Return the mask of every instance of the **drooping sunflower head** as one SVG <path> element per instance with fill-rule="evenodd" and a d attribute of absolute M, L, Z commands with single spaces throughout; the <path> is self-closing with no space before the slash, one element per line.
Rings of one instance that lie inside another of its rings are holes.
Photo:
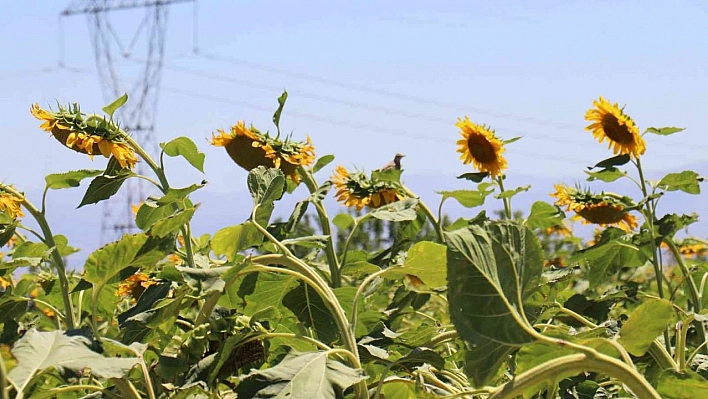
<path fill-rule="evenodd" d="M 404 199 L 405 195 L 402 192 L 393 182 L 380 180 L 373 177 L 367 177 L 365 173 L 360 171 L 350 173 L 344 166 L 337 166 L 331 179 L 336 190 L 335 194 L 336 200 L 348 207 L 354 207 L 359 211 L 365 206 L 374 209 Z"/>
<path fill-rule="evenodd" d="M 600 142 L 607 140 L 614 154 L 619 155 L 629 154 L 635 157 L 635 158 L 645 153 L 646 148 L 645 142 L 633 120 L 620 109 L 617 103 L 612 104 L 601 96 L 598 100 L 593 101 L 593 107 L 585 113 L 585 120 L 593 122 L 584 129 L 592 132 L 593 136 Z"/>
<path fill-rule="evenodd" d="M 132 275 L 120 283 L 115 296 L 126 297 L 131 297 L 133 302 L 137 301 L 145 290 L 152 285 L 157 284 L 157 282 L 144 273 L 139 272 Z"/>
<path fill-rule="evenodd" d="M 567 211 L 573 211 L 580 217 L 583 224 L 596 224 L 602 226 L 617 226 L 628 232 L 637 227 L 637 219 L 630 213 L 630 207 L 632 206 L 631 199 L 608 193 L 594 194 L 586 190 L 582 190 L 578 188 L 570 188 L 561 184 L 557 184 L 555 188 L 556 191 L 550 195 L 556 198 L 556 205 L 565 206 Z"/>
<path fill-rule="evenodd" d="M 569 237 L 573 234 L 569 228 L 564 221 L 562 224 L 552 226 L 545 229 L 544 232 L 549 236 L 554 236 L 562 238 L 563 237 Z"/>
<path fill-rule="evenodd" d="M 23 217 L 24 215 L 23 210 L 22 212 L 21 204 L 24 198 L 18 196 L 14 193 L 4 190 L 0 184 L 0 212 L 4 213 L 12 219 L 16 219 L 18 217 Z"/>
<path fill-rule="evenodd" d="M 86 115 L 81 112 L 77 103 L 66 107 L 59 106 L 58 112 L 53 112 L 43 109 L 37 104 L 32 104 L 31 109 L 31 114 L 44 123 L 39 127 L 49 133 L 63 145 L 79 153 L 87 154 L 92 160 L 94 155 L 100 154 L 107 158 L 113 155 L 122 167 L 132 169 L 139 160 L 133 150 L 123 139 L 124 134 L 113 121 L 97 115 Z"/>
<path fill-rule="evenodd" d="M 315 149 L 308 135 L 305 142 L 294 141 L 290 136 L 282 140 L 278 137 L 271 137 L 267 132 L 263 133 L 254 127 L 246 127 L 245 121 L 239 121 L 236 125 L 232 126 L 229 133 L 217 129 L 218 135 L 212 134 L 211 145 L 225 147 L 228 154 L 238 165 L 249 171 L 259 166 L 281 169 L 285 175 L 290 177 L 297 184 L 300 180 L 296 170 L 298 166 L 310 166 L 315 160 Z"/>
<path fill-rule="evenodd" d="M 465 119 L 458 118 L 456 125 L 460 130 L 462 137 L 457 143 L 458 147 L 457 152 L 462 154 L 460 158 L 464 164 L 472 163 L 475 168 L 481 172 L 487 172 L 493 178 L 501 174 L 507 167 L 507 161 L 502 155 L 505 150 L 503 143 L 500 139 L 496 137 L 494 131 L 483 125 L 478 125 L 470 121 L 468 117 L 463 118 Z"/>

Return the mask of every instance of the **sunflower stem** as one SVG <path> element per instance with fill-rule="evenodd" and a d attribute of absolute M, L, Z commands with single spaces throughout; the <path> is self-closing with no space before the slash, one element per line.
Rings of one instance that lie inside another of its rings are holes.
<path fill-rule="evenodd" d="M 26 197 L 11 187 L 5 185 L 1 185 L 2 189 L 16 197 L 21 199 L 21 203 L 25 208 L 34 218 L 38 224 L 44 236 L 43 240 L 51 250 L 51 257 L 57 273 L 61 290 L 62 297 L 64 304 L 64 319 L 68 329 L 75 329 L 76 325 L 73 315 L 74 314 L 70 296 L 69 284 L 66 272 L 66 267 L 58 249 L 49 225 L 43 213 L 38 210 Z"/>
<path fill-rule="evenodd" d="M 161 155 L 161 166 L 158 166 L 157 164 L 152 158 L 135 140 L 122 130 L 121 131 L 122 137 L 130 146 L 148 165 L 153 171 L 158 178 L 160 183 L 158 187 L 164 195 L 170 190 L 170 186 L 165 174 Z M 189 222 L 182 226 L 180 230 L 185 242 L 185 250 L 187 257 L 187 262 L 190 267 L 195 267 L 194 256 L 191 240 L 191 230 Z M 174 202 L 173 207 L 177 211 L 180 207 Z"/>
<path fill-rule="evenodd" d="M 680 253 L 679 249 L 671 238 L 665 237 L 664 240 L 672 253 L 684 276 L 684 281 L 687 282 L 688 287 L 694 312 L 700 312 L 701 308 L 702 299 L 694 280 Z M 705 343 L 706 340 L 706 333 L 703 322 L 697 321 L 693 323 L 700 336 Z M 708 354 L 708 347 L 704 347 L 704 354 Z"/>
<path fill-rule="evenodd" d="M 657 246 L 654 228 L 654 220 L 655 216 L 654 211 L 653 200 L 648 199 L 649 195 L 640 158 L 638 155 L 634 163 L 638 171 L 642 193 L 646 201 L 644 214 L 646 222 L 649 226 L 650 243 L 652 251 L 652 265 L 653 265 L 657 282 L 657 291 L 660 298 L 665 298 L 663 287 L 663 262 L 660 261 L 659 247 Z M 664 344 L 668 352 L 671 353 L 671 346 L 668 328 L 663 331 Z"/>
<path fill-rule="evenodd" d="M 510 198 L 504 197 L 502 198 L 503 202 L 506 216 L 506 218 L 510 220 L 512 219 L 511 200 Z M 505 189 L 503 183 L 504 176 L 498 176 L 496 179 L 500 189 L 500 195 L 504 193 Z"/>
<path fill-rule="evenodd" d="M 331 284 L 333 288 L 341 287 L 341 265 L 336 255 L 333 240 L 329 217 L 325 208 L 320 200 L 311 201 L 315 206 L 321 226 L 322 232 L 327 238 L 325 245 L 325 255 L 327 259 L 331 276 Z M 319 187 L 312 173 L 299 165 L 298 171 L 302 178 L 310 193 L 314 194 Z"/>

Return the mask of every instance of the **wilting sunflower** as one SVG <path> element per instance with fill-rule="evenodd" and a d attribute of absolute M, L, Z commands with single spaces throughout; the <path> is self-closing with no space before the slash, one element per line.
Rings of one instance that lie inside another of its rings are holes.
<path fill-rule="evenodd" d="M 225 147 L 228 154 L 238 165 L 248 171 L 260 166 L 281 169 L 285 175 L 290 177 L 294 182 L 299 183 L 300 179 L 296 171 L 297 167 L 311 165 L 315 160 L 315 150 L 309 135 L 304 142 L 295 141 L 288 137 L 284 141 L 277 137 L 272 137 L 267 133 L 263 133 L 254 127 L 246 128 L 244 121 L 240 121 L 232 127 L 228 133 L 220 129 L 216 131 L 218 135 L 212 134 L 211 145 Z"/>
<path fill-rule="evenodd" d="M 24 214 L 21 208 L 21 203 L 24 199 L 11 193 L 7 192 L 0 188 L 0 212 L 6 213 L 10 218 L 14 219 L 18 217 L 23 217 Z"/>
<path fill-rule="evenodd" d="M 360 172 L 350 173 L 344 166 L 337 166 L 331 180 L 334 184 L 336 191 L 335 196 L 338 201 L 348 207 L 354 207 L 359 211 L 365 206 L 372 208 L 377 208 L 406 198 L 392 182 L 377 180 L 373 178 L 368 178 L 364 172 Z"/>
<path fill-rule="evenodd" d="M 584 129 L 592 132 L 594 137 L 600 142 L 607 140 L 614 154 L 630 154 L 636 158 L 644 153 L 646 149 L 645 142 L 633 120 L 628 116 L 619 108 L 617 102 L 613 105 L 601 96 L 598 100 L 593 101 L 594 108 L 587 111 L 585 115 L 585 120 L 593 122 Z"/>
<path fill-rule="evenodd" d="M 458 118 L 457 127 L 461 129 L 460 132 L 463 138 L 457 141 L 458 148 L 457 152 L 462 154 L 460 158 L 464 164 L 472 163 L 475 168 L 481 172 L 487 172 L 493 178 L 501 174 L 507 167 L 507 161 L 502 155 L 505 150 L 503 143 L 499 138 L 495 137 L 494 131 L 489 128 L 482 125 L 478 125 L 470 121 L 468 117 L 464 119 Z"/>
<path fill-rule="evenodd" d="M 132 275 L 120 283 L 116 293 L 117 296 L 124 297 L 131 297 L 134 302 L 137 300 L 148 287 L 158 283 L 154 280 L 153 280 L 146 274 L 138 272 Z"/>
<path fill-rule="evenodd" d="M 595 194 L 575 188 L 570 188 L 562 184 L 558 184 L 554 186 L 556 191 L 550 195 L 557 198 L 556 205 L 565 206 L 567 211 L 573 211 L 580 217 L 583 224 L 596 224 L 602 226 L 617 226 L 628 232 L 637 227 L 637 221 L 635 217 L 629 213 L 629 208 L 632 204 L 629 198 L 607 193 Z"/>
<path fill-rule="evenodd" d="M 113 122 L 103 117 L 96 115 L 87 116 L 81 112 L 77 104 L 65 108 L 60 106 L 58 112 L 51 112 L 41 108 L 35 103 L 31 108 L 31 114 L 44 123 L 39 127 L 48 132 L 61 143 L 74 151 L 88 155 L 92 160 L 94 155 L 100 154 L 107 158 L 113 155 L 122 167 L 132 169 L 138 161 L 136 154 L 130 146 L 123 140 L 121 131 Z"/>

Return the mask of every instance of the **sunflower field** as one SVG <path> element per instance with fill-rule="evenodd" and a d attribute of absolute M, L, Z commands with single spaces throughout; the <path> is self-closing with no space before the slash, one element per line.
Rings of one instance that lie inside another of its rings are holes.
<path fill-rule="evenodd" d="M 212 134 L 211 143 L 249 173 L 246 183 L 254 203 L 247 221 L 199 236 L 192 234 L 190 222 L 199 206 L 189 196 L 206 185 L 204 181 L 185 187 L 171 187 L 163 157 L 177 157 L 203 173 L 204 155 L 191 139 L 182 136 L 161 144 L 159 158 L 153 158 L 112 116 L 128 99 L 123 95 L 98 114 L 85 114 L 76 103 L 47 110 L 35 104 L 29 109 L 44 131 L 73 152 L 108 159 L 105 169 L 48 174 L 42 198 L 26 198 L 20 184 L 0 184 L 0 399 L 21 398 L 321 398 L 428 399 L 479 398 L 708 398 L 708 247 L 703 239 L 684 236 L 685 227 L 697 221 L 697 214 L 657 213 L 657 205 L 667 191 L 698 195 L 703 178 L 693 171 L 673 172 L 656 181 L 646 180 L 642 166 L 646 135 L 672 136 L 683 129 L 671 127 L 640 129 L 621 107 L 600 97 L 586 113 L 587 133 L 609 145 L 608 157 L 585 172 L 595 188 L 622 179 L 636 184 L 636 196 L 558 183 L 547 202 L 537 201 L 528 209 L 513 209 L 512 198 L 529 187 L 505 188 L 507 164 L 504 154 L 518 138 L 502 139 L 492 128 L 464 117 L 458 120 L 457 155 L 471 170 L 460 177 L 470 189 L 439 192 L 441 201 L 432 208 L 404 184 L 399 154 L 391 165 L 368 172 L 336 166 L 332 176 L 323 176 L 322 169 L 334 161 L 334 155 L 317 156 L 313 141 L 280 133 L 280 120 L 288 95 L 281 95 L 273 120 L 276 132 L 263 131 L 242 121 Z M 99 203 L 115 195 L 129 178 L 148 181 L 156 192 L 134 208 L 138 231 L 93 251 L 79 270 L 68 271 L 65 259 L 78 251 L 47 223 L 48 197 L 53 190 L 74 189 L 89 181 L 80 206 Z M 289 218 L 275 219 L 274 212 L 283 197 L 297 195 L 300 184 L 308 190 L 292 209 L 277 209 Z M 466 217 L 451 221 L 442 214 L 446 200 L 455 200 L 470 211 Z M 593 224 L 597 230 L 590 240 L 572 235 L 574 224 Z M 322 201 L 331 195 L 349 211 L 330 216 Z M 494 216 L 473 210 L 488 201 L 497 201 L 500 212 Z M 146 166 L 147 175 L 139 175 L 137 164 Z"/>

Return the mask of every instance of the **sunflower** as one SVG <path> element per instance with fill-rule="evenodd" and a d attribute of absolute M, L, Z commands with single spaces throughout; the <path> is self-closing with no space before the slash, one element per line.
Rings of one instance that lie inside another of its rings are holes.
<path fill-rule="evenodd" d="M 337 166 L 334 174 L 331 179 L 335 187 L 336 191 L 335 196 L 337 200 L 347 207 L 354 207 L 359 211 L 365 206 L 371 208 L 377 208 L 406 198 L 392 182 L 377 180 L 373 178 L 367 178 L 364 172 L 360 172 L 350 173 L 344 166 Z"/>
<path fill-rule="evenodd" d="M 564 257 L 562 256 L 557 256 L 555 257 L 550 259 L 544 260 L 544 267 L 548 267 L 563 268 L 567 267 L 567 264 Z"/>
<path fill-rule="evenodd" d="M 614 154 L 630 154 L 636 158 L 644 153 L 646 149 L 644 140 L 641 136 L 638 128 L 630 117 L 624 114 L 623 109 L 619 108 L 617 102 L 613 105 L 601 96 L 598 100 L 593 101 L 594 108 L 587 111 L 585 115 L 585 120 L 593 122 L 584 129 L 592 132 L 594 137 L 601 143 L 606 139 L 612 149 Z"/>
<path fill-rule="evenodd" d="M 48 132 L 61 143 L 74 151 L 88 155 L 92 160 L 94 155 L 100 154 L 108 159 L 112 154 L 122 167 L 132 169 L 138 161 L 136 154 L 128 144 L 122 139 L 120 130 L 113 122 L 96 115 L 87 116 L 81 112 L 77 104 L 66 108 L 60 106 L 58 112 L 50 112 L 44 109 L 40 108 L 38 104 L 32 104 L 31 109 L 32 115 L 43 122 L 40 128 Z"/>
<path fill-rule="evenodd" d="M 572 236 L 571 235 L 571 231 L 569 227 L 564 223 L 562 223 L 562 224 L 549 227 L 544 230 L 545 234 L 549 236 L 568 237 Z"/>
<path fill-rule="evenodd" d="M 679 246 L 679 252 L 687 258 L 693 259 L 705 257 L 708 253 L 708 248 L 705 244 L 695 240 L 691 239 L 687 239 L 682 242 Z"/>
<path fill-rule="evenodd" d="M 637 227 L 637 221 L 635 217 L 629 213 L 629 208 L 632 204 L 629 198 L 607 193 L 602 193 L 598 195 L 585 191 L 576 188 L 574 189 L 558 183 L 555 187 L 555 192 L 550 195 L 556 198 L 556 205 L 565 206 L 567 211 L 573 211 L 580 217 L 583 224 L 596 224 L 602 226 L 617 226 L 628 232 Z"/>
<path fill-rule="evenodd" d="M 495 136 L 494 131 L 482 125 L 478 125 L 470 121 L 468 117 L 464 119 L 458 118 L 457 127 L 461 129 L 460 132 L 463 138 L 457 141 L 458 148 L 457 152 L 462 154 L 460 158 L 464 164 L 472 163 L 475 168 L 481 172 L 487 172 L 493 178 L 501 174 L 501 172 L 507 168 L 507 162 L 505 158 L 501 156 L 504 152 L 503 142 Z"/>
<path fill-rule="evenodd" d="M 305 142 L 300 142 L 287 138 L 283 140 L 277 137 L 270 137 L 269 132 L 263 133 L 254 127 L 247 128 L 244 121 L 240 121 L 232 127 L 228 133 L 220 129 L 217 130 L 218 135 L 212 134 L 211 145 L 225 147 L 228 154 L 238 165 L 248 171 L 260 166 L 281 169 L 285 175 L 290 177 L 294 182 L 299 183 L 300 179 L 296 171 L 297 167 L 311 165 L 315 160 L 315 149 L 308 135 Z"/>
<path fill-rule="evenodd" d="M 126 297 L 132 297 L 133 302 L 137 301 L 137 300 L 148 287 L 158 283 L 154 280 L 153 280 L 146 274 L 138 272 L 132 275 L 120 283 L 115 296 Z"/>
<path fill-rule="evenodd" d="M 5 191 L 0 187 L 0 212 L 7 214 L 10 218 L 14 219 L 18 217 L 23 217 L 24 214 L 21 208 L 21 204 L 23 200 L 23 198 L 10 193 Z"/>
<path fill-rule="evenodd" d="M 6 279 L 1 276 L 0 277 L 0 292 L 4 292 L 6 289 L 7 288 L 11 286 L 11 281 Z"/>

